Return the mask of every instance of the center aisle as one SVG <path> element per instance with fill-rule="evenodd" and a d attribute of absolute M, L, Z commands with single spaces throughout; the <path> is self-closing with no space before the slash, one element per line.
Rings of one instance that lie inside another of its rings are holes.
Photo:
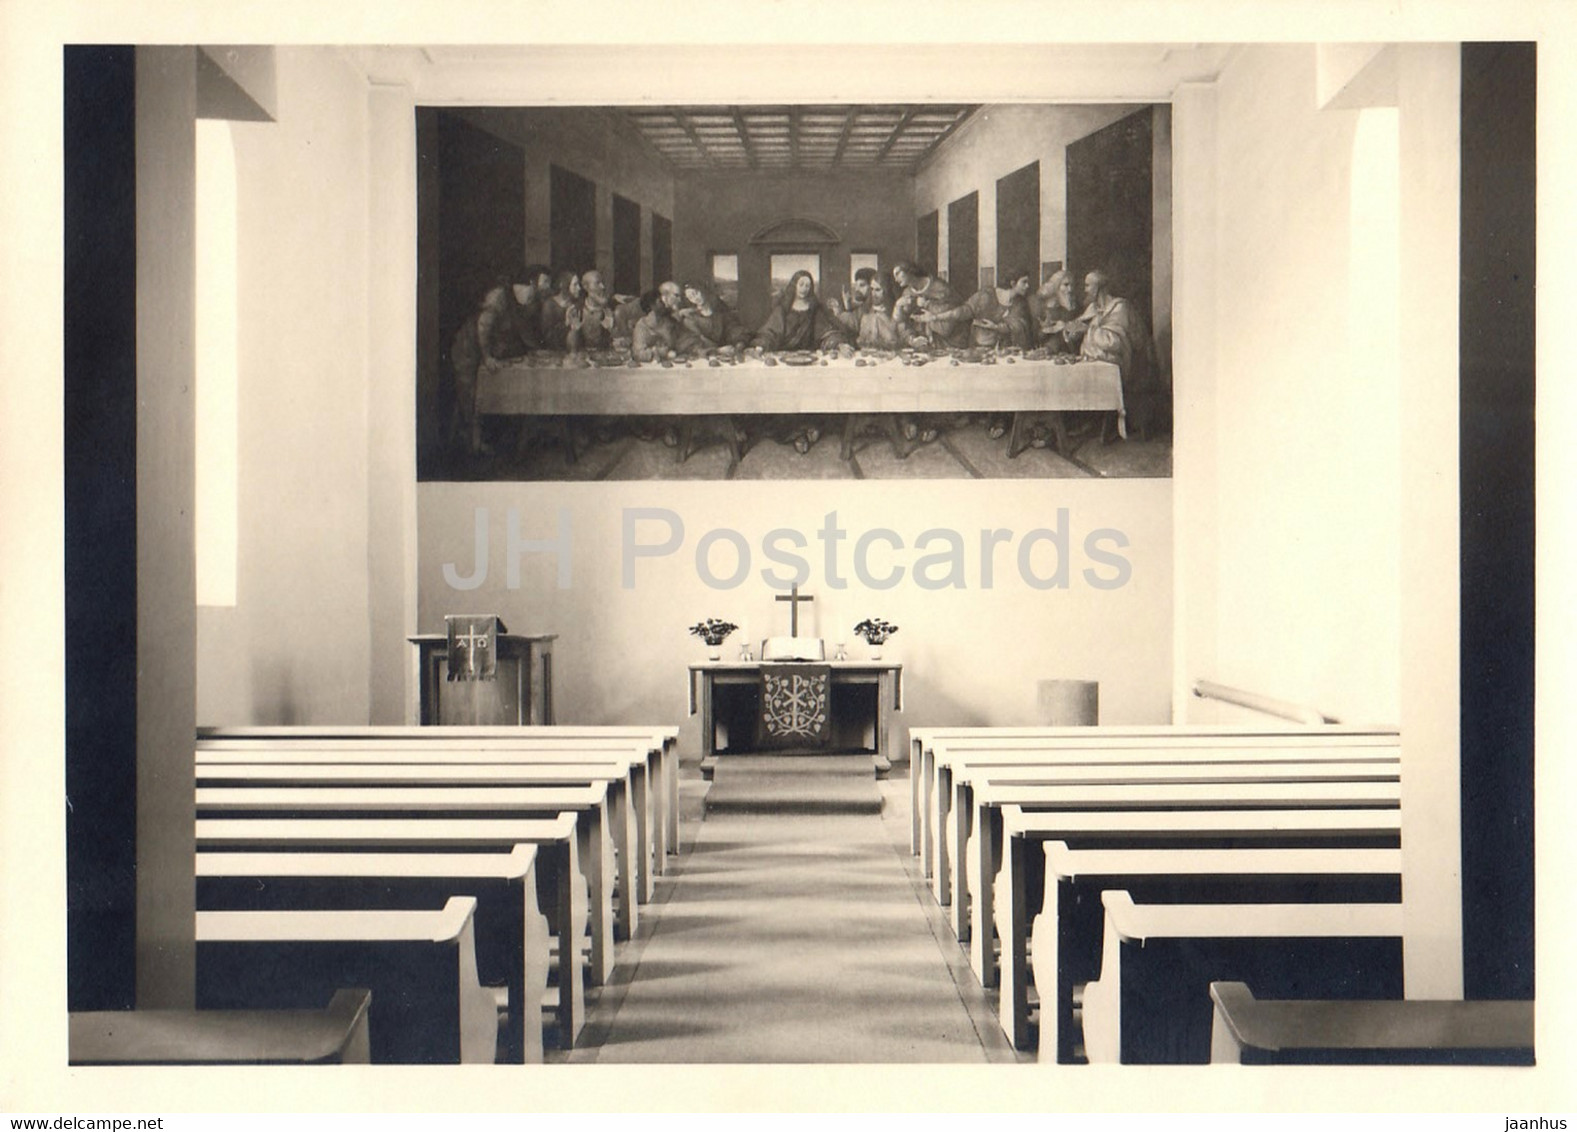
<path fill-rule="evenodd" d="M 599 1063 L 932 1062 L 978 1063 L 1015 1060 L 987 1000 L 923 885 L 908 853 L 907 781 L 882 781 L 885 814 L 776 814 L 714 813 L 685 829 L 686 849 L 663 880 L 637 939 L 620 951 L 621 972 L 591 1012 L 582 1047 L 562 1060 Z"/>

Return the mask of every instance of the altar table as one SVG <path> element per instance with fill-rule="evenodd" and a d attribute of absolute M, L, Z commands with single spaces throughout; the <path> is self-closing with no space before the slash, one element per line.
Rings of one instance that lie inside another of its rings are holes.
<path fill-rule="evenodd" d="M 877 704 L 874 733 L 877 757 L 891 762 L 894 751 L 893 714 L 902 711 L 902 664 L 894 662 L 867 660 L 863 661 L 834 661 L 828 663 L 832 688 L 873 684 L 877 689 Z M 763 668 L 775 668 L 774 662 L 724 661 L 689 665 L 689 715 L 700 715 L 702 759 L 708 759 L 716 755 L 714 704 L 714 689 L 718 686 L 758 686 Z"/>

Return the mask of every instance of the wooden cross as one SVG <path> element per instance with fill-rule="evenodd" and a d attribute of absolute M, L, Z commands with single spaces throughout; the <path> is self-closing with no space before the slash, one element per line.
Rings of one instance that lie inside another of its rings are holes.
<path fill-rule="evenodd" d="M 812 602 L 816 599 L 811 596 L 799 596 L 798 591 L 798 584 L 794 583 L 791 588 L 791 593 L 787 595 L 779 595 L 774 598 L 777 602 L 791 602 L 791 637 L 797 637 L 798 609 L 798 604 L 804 602 Z"/>

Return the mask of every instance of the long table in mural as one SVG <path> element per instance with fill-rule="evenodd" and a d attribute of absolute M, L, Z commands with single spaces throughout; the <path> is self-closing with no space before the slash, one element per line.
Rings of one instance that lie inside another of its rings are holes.
<path fill-rule="evenodd" d="M 845 414 L 844 455 L 848 456 L 858 416 L 918 413 L 1001 413 L 1014 415 L 1008 450 L 1013 457 L 1027 444 L 1027 415 L 1041 412 L 1098 411 L 1115 413 L 1118 436 L 1126 438 L 1126 418 L 1119 369 L 1112 363 L 1087 361 L 1068 364 L 1009 355 L 988 363 L 939 357 L 923 364 L 831 356 L 798 365 L 752 357 L 715 364 L 706 359 L 634 365 L 587 366 L 511 364 L 483 368 L 478 377 L 475 408 L 479 414 L 551 417 L 588 416 L 711 417 L 774 414 Z M 688 455 L 685 444 L 679 448 L 679 459 Z"/>

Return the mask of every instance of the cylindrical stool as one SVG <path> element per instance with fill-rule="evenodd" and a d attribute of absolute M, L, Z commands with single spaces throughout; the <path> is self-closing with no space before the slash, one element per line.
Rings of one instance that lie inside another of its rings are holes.
<path fill-rule="evenodd" d="M 1051 679 L 1038 682 L 1039 723 L 1048 726 L 1064 726 L 1097 725 L 1099 720 L 1099 682 L 1091 680 Z"/>

